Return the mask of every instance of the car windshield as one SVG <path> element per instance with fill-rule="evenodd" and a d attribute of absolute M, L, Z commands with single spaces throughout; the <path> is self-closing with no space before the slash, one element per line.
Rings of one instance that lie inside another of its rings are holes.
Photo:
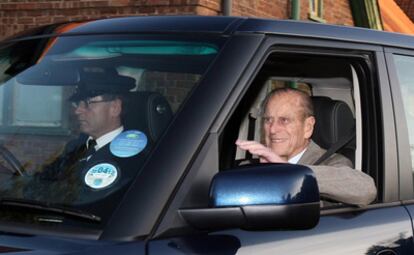
<path fill-rule="evenodd" d="M 221 39 L 217 37 L 170 35 L 119 35 L 77 35 L 9 41 L 0 45 L 0 220 L 39 224 L 54 222 L 73 224 L 99 229 L 104 225 L 132 181 L 139 173 L 145 161 L 149 159 L 152 150 L 187 97 L 201 79 L 209 65 L 218 53 Z"/>

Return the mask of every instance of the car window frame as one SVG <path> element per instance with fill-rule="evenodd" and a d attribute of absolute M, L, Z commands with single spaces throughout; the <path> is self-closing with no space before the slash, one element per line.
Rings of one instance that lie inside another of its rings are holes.
<path fill-rule="evenodd" d="M 396 67 L 394 59 L 394 55 L 402 55 L 412 57 L 414 58 L 414 52 L 411 50 L 389 47 L 384 47 L 384 53 L 389 80 L 392 99 L 392 103 L 393 115 L 395 116 L 396 140 L 398 148 L 399 179 L 400 187 L 399 191 L 400 195 L 400 200 L 405 201 L 408 203 L 414 203 L 414 183 L 413 178 L 414 172 L 411 165 L 411 157 L 409 141 L 409 135 L 405 112 L 405 108 L 403 103 L 401 87 L 399 81 Z"/>
<path fill-rule="evenodd" d="M 264 53 L 260 57 L 261 65 L 255 67 L 255 73 L 249 77 L 250 81 L 254 78 L 268 56 L 270 48 L 279 46 L 292 48 L 297 47 L 304 47 L 313 48 L 321 54 L 332 54 L 339 53 L 351 55 L 360 52 L 372 53 L 371 68 L 375 71 L 373 79 L 377 82 L 377 91 L 371 91 L 379 94 L 374 97 L 378 104 L 389 106 L 391 105 L 391 94 L 388 82 L 388 77 L 384 75 L 385 63 L 383 52 L 383 48 L 379 45 L 333 40 L 318 39 L 302 37 L 295 38 L 279 35 L 268 35 L 262 47 Z M 379 112 L 383 129 L 388 131 L 378 135 L 382 137 L 382 148 L 384 151 L 379 157 L 376 162 L 382 170 L 377 177 L 377 183 L 379 183 L 378 194 L 381 203 L 391 203 L 399 200 L 399 178 L 398 165 L 396 159 L 397 153 L 394 135 L 395 130 L 393 114 L 389 107 L 381 107 L 381 112 Z M 227 111 L 233 110 L 240 102 L 241 98 L 228 99 L 228 104 L 232 104 Z M 224 128 L 223 123 L 216 123 L 217 125 L 213 127 L 212 132 L 216 132 L 220 134 Z M 225 117 L 219 117 L 218 119 L 226 119 L 229 115 Z M 248 86 L 242 89 L 247 90 Z M 383 161 L 380 163 L 382 155 Z M 243 86 L 239 83 L 238 86 Z"/>

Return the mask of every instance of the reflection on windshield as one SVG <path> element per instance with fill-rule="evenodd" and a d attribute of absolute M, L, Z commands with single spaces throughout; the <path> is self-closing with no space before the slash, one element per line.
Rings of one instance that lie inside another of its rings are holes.
<path fill-rule="evenodd" d="M 151 150 L 186 97 L 197 83 L 218 51 L 218 46 L 210 41 L 189 41 L 182 37 L 166 40 L 161 36 L 144 37 L 118 35 L 116 39 L 111 36 L 79 36 L 23 41 L 0 46 L 0 159 L 0 207 L 27 208 L 75 216 L 79 218 L 107 219 L 129 185 L 139 172 Z M 0 219 L 4 219 L 8 218 L 2 213 Z"/>

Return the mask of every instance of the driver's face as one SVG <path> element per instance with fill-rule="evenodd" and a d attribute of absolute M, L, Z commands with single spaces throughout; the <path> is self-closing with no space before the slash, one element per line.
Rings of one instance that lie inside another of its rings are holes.
<path fill-rule="evenodd" d="M 119 108 L 120 100 L 118 99 L 110 100 L 106 100 L 101 96 L 97 96 L 79 102 L 75 109 L 75 113 L 78 119 L 80 126 L 80 130 L 96 139 L 108 132 L 120 126 L 120 110 L 116 110 Z"/>
<path fill-rule="evenodd" d="M 285 93 L 285 94 L 274 96 L 270 99 L 265 109 L 264 124 L 264 129 L 266 146 L 268 147 L 281 158 L 288 160 L 302 151 L 307 147 L 310 138 L 312 134 L 315 121 L 314 117 L 304 117 L 304 113 L 299 96 L 293 93 Z"/>

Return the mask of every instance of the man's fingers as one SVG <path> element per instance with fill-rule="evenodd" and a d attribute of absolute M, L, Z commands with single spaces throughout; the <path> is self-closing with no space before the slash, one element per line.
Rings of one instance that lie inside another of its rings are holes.
<path fill-rule="evenodd" d="M 254 141 L 238 140 L 237 139 L 236 144 L 240 149 L 245 150 L 254 155 L 259 156 L 261 164 L 262 163 L 268 163 L 272 162 L 274 163 L 281 162 L 285 162 L 287 161 L 283 160 L 269 148 L 260 143 Z"/>
<path fill-rule="evenodd" d="M 237 142 L 236 140 L 236 145 L 240 148 L 244 150 L 248 150 L 258 148 L 266 148 L 265 146 L 257 142 L 253 141 L 243 141 L 237 140 L 241 142 Z"/>
<path fill-rule="evenodd" d="M 235 144 L 240 147 L 250 146 L 253 145 L 257 145 L 255 144 L 261 145 L 261 144 L 255 141 L 241 140 L 236 140 L 236 143 Z"/>
<path fill-rule="evenodd" d="M 241 148 L 250 152 L 251 154 L 256 155 L 260 157 L 266 158 L 266 159 L 268 162 L 270 158 L 274 158 L 275 154 L 268 148 L 260 144 L 251 144 L 253 145 L 244 146 Z"/>
<path fill-rule="evenodd" d="M 265 154 L 267 150 L 268 149 L 263 147 L 257 146 L 250 146 L 247 150 L 251 153 L 256 155 L 260 155 L 258 156 Z"/>
<path fill-rule="evenodd" d="M 270 149 L 259 143 L 255 141 L 251 141 L 237 140 L 236 143 L 237 146 L 242 149 L 245 150 L 249 151 L 252 154 L 259 156 L 268 156 L 269 154 L 273 154 L 273 153 Z"/>
<path fill-rule="evenodd" d="M 260 157 L 259 160 L 260 163 L 271 163 L 269 161 L 264 158 Z"/>

